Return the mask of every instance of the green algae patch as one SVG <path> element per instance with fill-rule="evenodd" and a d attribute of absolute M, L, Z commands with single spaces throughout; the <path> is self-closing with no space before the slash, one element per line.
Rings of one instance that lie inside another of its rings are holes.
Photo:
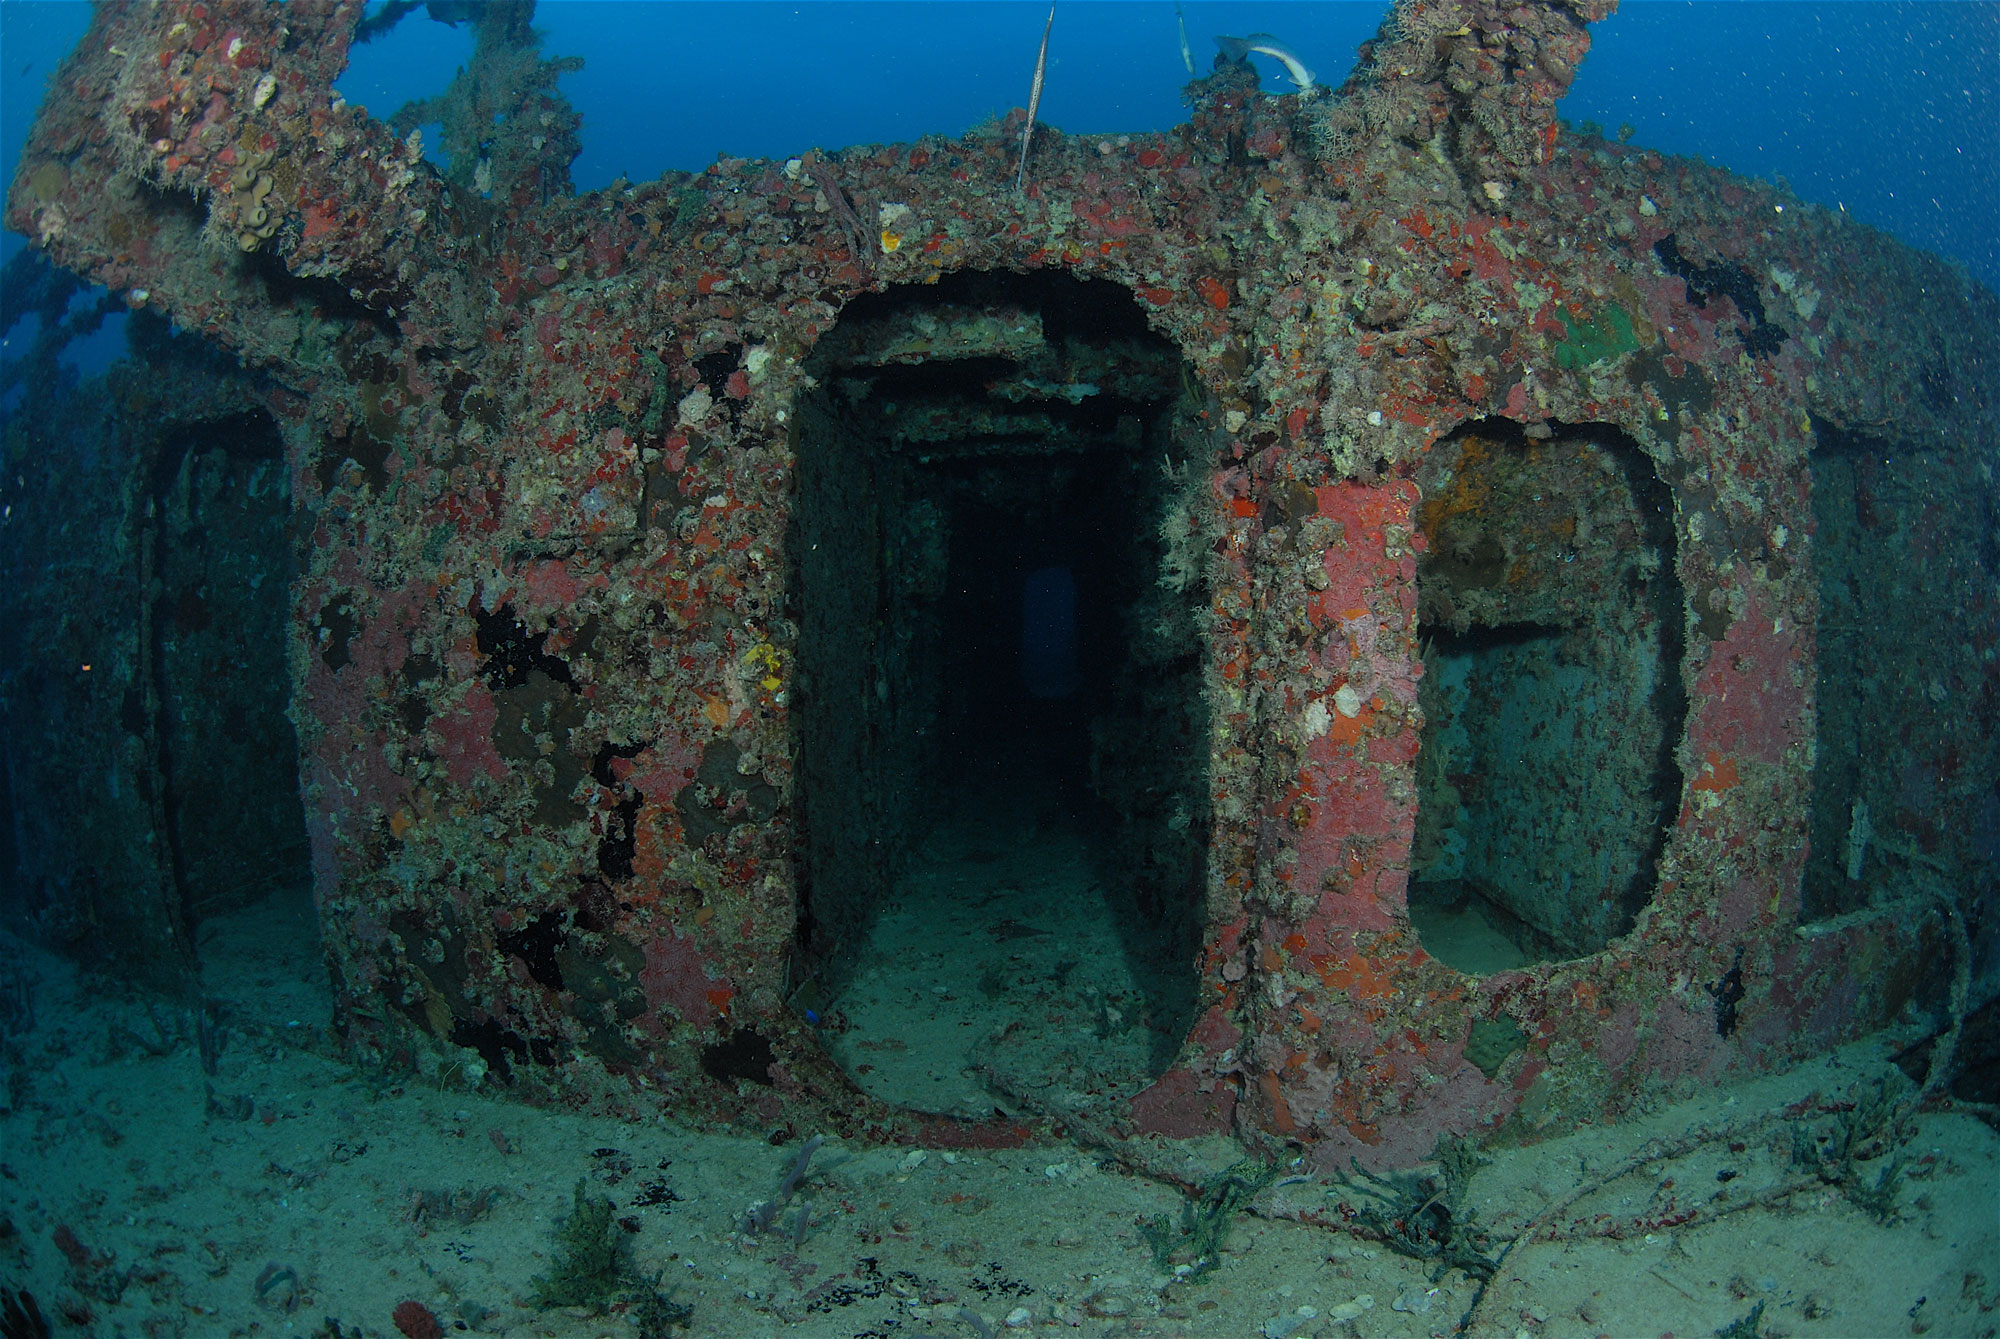
<path fill-rule="evenodd" d="M 1580 370 L 1642 348 L 1646 342 L 1639 335 L 1629 314 L 1623 306 L 1613 302 L 1589 317 L 1558 305 L 1557 314 L 1565 329 L 1567 337 L 1555 347 L 1555 356 L 1559 365 L 1571 370 Z"/>
<path fill-rule="evenodd" d="M 630 1240 L 624 1227 L 614 1221 L 614 1207 L 608 1198 L 587 1195 L 585 1180 L 577 1180 L 572 1211 L 557 1225 L 555 1254 L 548 1274 L 534 1279 L 530 1299 L 539 1310 L 577 1307 L 599 1316 L 619 1307 L 628 1315 L 643 1336 L 665 1335 L 670 1328 L 689 1323 L 693 1308 L 673 1301 L 670 1291 L 662 1291 L 660 1274 L 648 1277 L 639 1273 L 632 1262 Z"/>
<path fill-rule="evenodd" d="M 1480 1069 L 1490 1080 L 1494 1079 L 1505 1060 L 1526 1044 L 1527 1036 L 1512 1020 L 1480 1020 L 1473 1024 L 1464 1052 L 1465 1057 Z"/>

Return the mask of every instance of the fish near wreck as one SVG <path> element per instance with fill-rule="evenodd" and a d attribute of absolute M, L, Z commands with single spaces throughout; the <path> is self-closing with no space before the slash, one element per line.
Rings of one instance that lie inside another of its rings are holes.
<path fill-rule="evenodd" d="M 1312 99 L 1266 97 L 1233 61 L 1192 86 L 1189 122 L 1169 131 L 1049 142 L 1032 193 L 1007 189 L 1015 136 L 986 131 L 778 162 L 724 158 L 700 174 L 576 196 L 567 189 L 574 120 L 553 79 L 511 81 L 525 134 L 495 147 L 493 200 L 447 180 L 388 125 L 334 95 L 360 6 L 240 8 L 234 36 L 207 32 L 184 3 L 101 8 L 43 108 L 9 194 L 6 220 L 59 265 L 129 292 L 257 365 L 253 394 L 286 461 L 304 551 L 289 590 L 287 659 L 320 922 L 355 1057 L 474 1056 L 497 1087 L 536 1101 L 872 1138 L 996 1144 L 1027 1138 L 1033 1113 L 946 1115 L 866 1091 L 798 1000 L 855 969 L 959 759 L 934 730 L 985 678 L 946 592 L 1038 535 L 1098 545 L 1074 566 L 1122 582 L 1088 641 L 1104 688 L 1066 748 L 1098 811 L 1160 989 L 1143 1011 L 1162 1038 L 1073 1107 L 1109 1128 L 1298 1142 L 1324 1165 L 1414 1163 L 1447 1131 L 1538 1131 L 1625 1110 L 1662 1085 L 1783 1063 L 1922 1008 L 1948 935 L 1929 901 L 1896 901 L 1900 851 L 1972 870 L 1994 746 L 1942 708 L 2000 652 L 2000 613 L 1897 585 L 1894 600 L 1956 633 L 1915 650 L 1827 612 L 1885 589 L 1878 578 L 1821 588 L 1818 571 L 1871 572 L 1899 495 L 1879 474 L 1881 425 L 1950 478 L 1993 459 L 2000 310 L 1947 266 L 1762 183 L 1563 129 L 1554 108 L 1608 3 L 1465 3 L 1448 33 L 1384 24 L 1365 70 L 1329 92 L 1281 45 L 1251 36 Z M 1863 722 L 1814 687 L 1830 655 L 1940 689 L 1880 694 Z M 1437 929 L 1472 907 L 1503 927 L 1489 960 L 1451 962 Z M 1981 563 L 1971 510 L 1927 522 L 1926 540 Z M 273 230 L 249 260 L 203 243 L 241 231 L 253 206 Z M 1875 812 L 1878 832 L 1851 863 L 1837 859 L 1851 814 Z M 78 830 L 28 856 L 51 863 L 93 848 Z M 118 881 L 136 899 L 174 886 L 158 873 Z M 271 184 L 239 191 L 246 145 Z M 969 964 L 995 936 L 942 944 Z M 1896 790 L 1927 777 L 1921 816 Z"/>
<path fill-rule="evenodd" d="M 1235 63 L 1245 63 L 1251 53 L 1269 55 L 1280 62 L 1300 94 L 1309 94 L 1316 86 L 1314 73 L 1292 50 L 1270 34 L 1254 33 L 1245 37 L 1219 36 L 1215 38 L 1223 59 Z"/>
<path fill-rule="evenodd" d="M 1056 5 L 1052 0 L 1039 46 L 1031 81 L 1030 92 L 1023 128 L 1019 163 L 1015 185 L 1017 192 L 1026 188 L 1028 159 L 1046 77 L 1048 51 Z"/>

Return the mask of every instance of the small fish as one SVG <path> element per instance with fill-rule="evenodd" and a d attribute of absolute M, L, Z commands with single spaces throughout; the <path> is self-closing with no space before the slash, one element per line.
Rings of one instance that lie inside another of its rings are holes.
<path fill-rule="evenodd" d="M 1217 36 L 1215 40 L 1226 58 L 1240 63 L 1252 52 L 1269 55 L 1280 61 L 1301 93 L 1306 93 L 1315 87 L 1315 74 L 1293 52 L 1270 34 L 1254 33 L 1244 37 Z"/>
<path fill-rule="evenodd" d="M 1024 190 L 1029 148 L 1045 79 L 1049 43 L 1056 3 L 1052 1 L 1041 42 L 1032 81 L 1017 177 L 1017 190 Z"/>
<path fill-rule="evenodd" d="M 1188 74 L 1191 78 L 1197 75 L 1181 5 L 1176 3 L 1176 14 L 1179 31 L 1180 51 Z"/>
<path fill-rule="evenodd" d="M 1000 941 L 1030 937 L 1047 937 L 1051 932 L 1028 925 L 1010 917 L 988 926 L 988 932 L 996 941 Z"/>

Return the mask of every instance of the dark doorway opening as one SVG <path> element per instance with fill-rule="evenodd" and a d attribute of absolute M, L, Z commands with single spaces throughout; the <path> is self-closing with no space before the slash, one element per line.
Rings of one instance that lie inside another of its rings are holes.
<path fill-rule="evenodd" d="M 1117 548 L 1133 544 L 1136 498 L 1123 495 L 1116 453 L 1090 452 L 1071 460 L 998 463 L 938 474 L 933 481 L 949 499 L 945 517 L 950 536 L 939 667 L 942 677 L 939 752 L 933 756 L 928 792 L 955 806 L 1013 803 L 1012 797 L 1039 791 L 1043 808 L 1078 816 L 1100 801 L 1091 792 L 1092 722 L 1109 707 L 1124 634 L 1119 614 L 1138 596 L 1119 569 Z"/>
<path fill-rule="evenodd" d="M 163 321 L 151 316 L 133 326 L 158 338 L 100 378 L 52 397 L 16 428 L 55 439 L 16 462 L 8 493 L 15 518 L 0 545 L 0 566 L 21 576 L 0 593 L 0 621 L 10 634 L 0 646 L 0 812 L 0 919 L 30 925 L 41 939 L 127 980 L 172 996 L 238 998 L 250 973 L 228 950 L 247 927 L 299 927 L 286 952 L 305 974 L 319 971 L 305 816 L 299 792 L 288 651 L 295 556 L 289 476 L 277 423 L 214 366 L 191 340 L 167 346 Z M 157 401 L 153 381 L 176 386 L 187 403 Z"/>
<path fill-rule="evenodd" d="M 1527 439 L 1513 423 L 1478 423 L 1436 446 L 1420 476 L 1425 498 L 1418 521 L 1427 545 L 1418 567 L 1424 725 L 1418 765 L 1418 811 L 1412 858 L 1411 913 L 1428 952 L 1475 975 L 1594 952 L 1629 930 L 1656 885 L 1656 864 L 1680 796 L 1674 754 L 1686 717 L 1680 674 L 1683 617 L 1667 491 L 1630 438 L 1603 424 L 1561 428 L 1544 440 Z"/>
<path fill-rule="evenodd" d="M 167 847 L 190 928 L 278 893 L 301 895 L 311 884 L 306 829 L 298 782 L 298 744 L 290 717 L 291 677 L 286 657 L 295 571 L 289 477 L 277 428 L 268 414 L 256 411 L 187 426 L 165 438 L 153 463 L 158 532 L 155 562 L 159 591 L 148 625 Z"/>
<path fill-rule="evenodd" d="M 1209 505 L 1199 401 L 1177 349 L 1150 331 L 1127 291 L 1066 276 L 975 273 L 856 300 L 807 364 L 814 384 L 795 409 L 798 486 L 790 538 L 799 669 L 792 709 L 798 743 L 800 937 L 794 1004 L 827 1025 L 828 1045 L 863 1087 L 905 1107 L 983 1116 L 1016 1084 L 1134 1091 L 1168 1065 L 1192 1018 L 1208 826 L 1208 737 L 1199 616 L 1207 595 L 1170 538 L 1198 531 L 1188 514 Z"/>
<path fill-rule="evenodd" d="M 1809 538 L 1819 599 L 1815 746 L 1809 854 L 1802 888 L 1802 917 L 1809 921 L 1903 905 L 1912 896 L 1928 915 L 1935 891 L 1953 891 L 1973 926 L 1992 919 L 1989 908 L 2000 889 L 2000 641 L 2000 501 L 1991 485 L 1973 486 L 1984 466 L 1973 450 L 1928 449 L 1816 420 L 1810 467 L 1815 533 Z M 1788 537 L 1767 561 L 1794 561 L 1796 539 Z"/>

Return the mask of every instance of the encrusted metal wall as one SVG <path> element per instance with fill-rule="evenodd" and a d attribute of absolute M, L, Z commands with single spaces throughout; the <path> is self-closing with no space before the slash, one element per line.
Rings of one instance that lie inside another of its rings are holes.
<path fill-rule="evenodd" d="M 332 94 L 361 6 L 173 3 L 106 6 L 56 82 L 10 194 L 7 221 L 68 266 L 238 351 L 266 374 L 306 545 L 290 646 L 317 893 L 349 1044 L 389 1064 L 449 1053 L 532 1098 L 948 1141 L 1014 1141 L 1026 1123 L 928 1118 L 860 1095 L 788 999 L 800 950 L 799 629 L 795 509 L 814 494 L 796 434 L 818 413 L 810 360 L 856 299 L 965 274 L 1070 276 L 1122 289 L 1188 368 L 1174 439 L 1197 466 L 1179 538 L 1199 550 L 1199 665 L 1208 727 L 1193 1021 L 1166 1071 L 1086 1118 L 1171 1135 L 1224 1129 L 1392 1163 L 1423 1155 L 1439 1133 L 1614 1113 L 1647 1086 L 1778 1061 L 1882 1025 L 1919 997 L 1946 950 L 1929 883 L 1989 897 L 2000 822 L 1992 492 L 2000 304 L 1947 265 L 1762 183 L 1563 129 L 1553 110 L 1608 3 L 1401 3 L 1340 90 L 1273 98 L 1240 66 L 1195 83 L 1189 122 L 1163 135 L 1037 136 L 1029 189 L 1014 190 L 1019 115 L 989 134 L 745 161 L 579 196 L 567 189 L 576 126 L 517 11 L 482 24 L 478 61 L 494 76 L 447 93 L 443 121 L 490 126 L 442 175 L 387 126 Z M 1933 544 L 1952 567 L 1952 638 L 1915 682 L 1842 716 L 1842 793 L 1814 795 L 1829 741 L 1821 658 L 1834 608 L 1857 675 L 1897 662 L 1856 617 Z M 1473 975 L 1432 956 L 1411 913 L 1413 881 L 1469 883 L 1548 940 L 1537 961 Z M 1424 712 L 1472 711 L 1480 672 L 1531 716 L 1520 772 L 1424 760 L 1422 748 L 1503 751 L 1494 719 L 1426 736 Z M 1936 525 L 1895 510 L 1895 460 L 1949 458 L 1981 479 L 1986 502 L 1939 499 Z M 1847 507 L 1838 595 L 1815 560 L 1835 473 Z M 1510 892 L 1491 872 L 1541 852 L 1552 865 Z M 1595 787 L 1566 772 L 1614 763 L 1629 746 L 1643 762 Z M 1830 833 L 1860 852 L 1820 866 Z M 1461 694 L 1426 703 L 1428 670 Z M 1500 650 L 1479 629 L 1530 628 Z"/>

